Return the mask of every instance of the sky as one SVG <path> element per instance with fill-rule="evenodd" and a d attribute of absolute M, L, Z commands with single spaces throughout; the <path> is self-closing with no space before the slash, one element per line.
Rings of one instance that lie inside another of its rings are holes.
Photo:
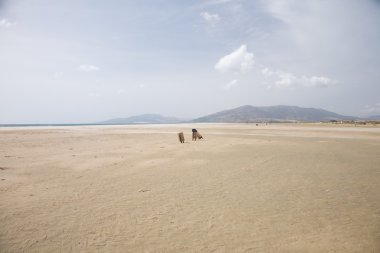
<path fill-rule="evenodd" d="M 0 124 L 86 123 L 147 113 L 152 113 L 189 119 L 244 105 L 262 106 L 285 105 L 320 108 L 345 115 L 364 116 L 380 114 L 380 0 L 196 0 L 192 1 L 158 0 L 110 0 L 106 1 L 82 0 L 51 1 L 47 0 L 0 0 Z"/>

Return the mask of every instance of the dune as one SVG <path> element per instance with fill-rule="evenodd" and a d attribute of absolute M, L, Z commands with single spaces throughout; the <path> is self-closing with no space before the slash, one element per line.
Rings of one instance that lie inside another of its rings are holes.
<path fill-rule="evenodd" d="M 380 252 L 380 127 L 362 127 L 309 124 L 276 124 L 272 125 L 238 124 L 180 124 L 174 125 L 106 126 L 0 128 L 0 252 L 346 252 Z M 195 126 L 205 139 L 191 142 L 191 130 Z M 178 140 L 178 132 L 184 132 L 186 141 L 182 145 Z"/>

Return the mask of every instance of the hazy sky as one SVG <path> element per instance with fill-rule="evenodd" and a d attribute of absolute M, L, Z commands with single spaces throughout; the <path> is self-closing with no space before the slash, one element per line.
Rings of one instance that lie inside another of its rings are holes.
<path fill-rule="evenodd" d="M 278 105 L 282 104 L 321 108 L 348 115 L 362 116 L 380 113 L 380 0 L 202 0 L 195 1 L 159 0 L 110 0 L 106 1 L 86 0 L 53 1 L 49 0 L 0 0 L 0 123 L 54 123 L 91 122 L 146 113 L 157 113 L 167 116 L 191 118 L 248 104 L 257 106 Z"/>

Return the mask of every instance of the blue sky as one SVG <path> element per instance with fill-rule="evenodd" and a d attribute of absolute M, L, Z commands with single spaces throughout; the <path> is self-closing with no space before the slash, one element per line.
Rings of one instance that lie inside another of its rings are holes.
<path fill-rule="evenodd" d="M 341 114 L 362 116 L 380 114 L 380 2 L 373 0 L 332 0 L 328 1 L 266 0 L 249 1 L 237 0 L 165 1 L 161 0 L 133 1 L 106 1 L 74 0 L 58 1 L 36 0 L 0 0 L 0 123 L 54 123 L 91 122 L 146 113 L 157 113 L 168 116 L 191 118 L 247 104 L 262 106 L 286 104 L 327 109 Z"/>

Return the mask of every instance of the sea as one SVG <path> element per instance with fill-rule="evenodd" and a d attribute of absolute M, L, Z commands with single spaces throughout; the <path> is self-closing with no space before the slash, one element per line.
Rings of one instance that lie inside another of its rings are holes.
<path fill-rule="evenodd" d="M 77 126 L 113 126 L 132 125 L 148 125 L 152 124 L 156 125 L 169 124 L 176 124 L 174 123 L 160 123 L 140 122 L 133 122 L 135 123 L 131 123 L 111 124 L 99 124 L 95 123 L 67 124 L 0 124 L 0 128 L 17 127 L 58 127 Z"/>

